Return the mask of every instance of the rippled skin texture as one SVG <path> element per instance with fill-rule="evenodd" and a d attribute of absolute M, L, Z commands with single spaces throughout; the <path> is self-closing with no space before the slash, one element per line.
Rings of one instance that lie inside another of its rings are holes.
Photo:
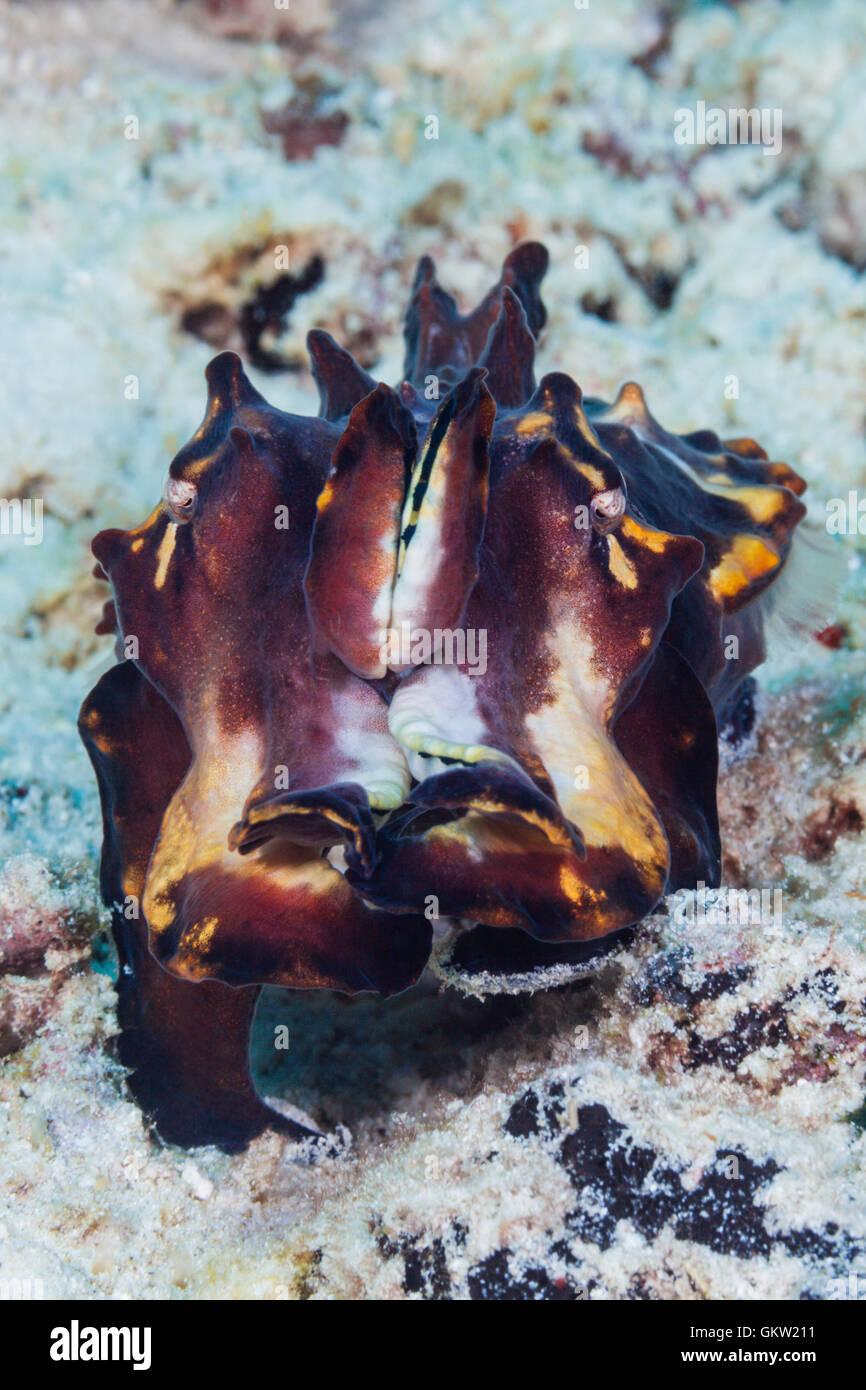
<path fill-rule="evenodd" d="M 534 383 L 534 345 L 546 318 L 538 290 L 548 257 L 537 243 L 512 251 L 497 284 L 473 312 L 461 316 L 426 257 L 419 266 L 406 319 L 407 364 L 398 390 L 376 383 L 323 331 L 307 340 L 322 403 L 318 419 L 287 415 L 263 400 L 229 352 L 210 363 L 208 407 L 201 427 L 172 462 L 162 501 L 140 527 L 96 536 L 97 571 L 113 588 L 100 630 L 116 632 L 120 660 L 85 701 L 79 724 L 99 780 L 104 819 L 102 883 L 120 953 L 120 1050 L 135 1093 L 166 1139 L 238 1147 L 270 1123 L 304 1139 L 310 1132 L 263 1106 L 250 1082 L 245 1051 L 257 990 L 262 984 L 393 994 L 415 983 L 427 963 L 435 913 L 462 925 L 453 960 L 463 970 L 525 970 L 574 958 L 597 940 L 635 924 L 668 890 L 719 881 L 716 717 L 763 655 L 760 598 L 782 569 L 802 507 L 803 481 L 749 439 L 721 442 L 715 434 L 669 435 L 651 416 L 638 386 L 627 384 L 613 404 L 583 398 L 574 380 L 555 372 Z"/>

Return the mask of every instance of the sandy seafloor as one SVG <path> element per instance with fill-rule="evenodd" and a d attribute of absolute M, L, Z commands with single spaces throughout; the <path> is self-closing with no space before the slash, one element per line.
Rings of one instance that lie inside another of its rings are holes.
<path fill-rule="evenodd" d="M 539 368 L 568 370 L 589 394 L 608 396 L 635 377 L 668 428 L 752 435 L 808 478 L 811 521 L 821 531 L 827 500 L 864 487 L 866 392 L 866 7 L 858 0 L 665 5 L 615 0 L 426 4 L 381 7 L 293 0 L 293 33 L 279 40 L 272 7 L 249 0 L 246 18 L 142 0 L 0 4 L 1 495 L 44 498 L 44 543 L 2 538 L 0 993 L 0 1276 L 54 1298 L 826 1298 L 866 1283 L 866 950 L 863 827 L 866 815 L 862 536 L 844 541 L 844 589 L 826 618 L 841 628 L 837 647 L 790 635 L 762 671 L 757 731 L 725 760 L 721 789 L 728 883 L 782 889 L 781 920 L 724 929 L 678 925 L 669 902 L 588 985 L 481 1002 L 429 984 L 389 1004 L 267 992 L 257 1026 L 258 1087 L 353 1135 L 347 1156 L 302 1167 L 277 1136 L 262 1136 L 240 1157 L 165 1147 L 146 1129 L 110 1050 L 116 1020 L 106 919 L 97 896 L 99 801 L 73 722 L 82 696 L 111 660 L 110 640 L 92 635 L 103 596 L 90 574 L 89 539 L 99 526 L 137 524 L 156 502 L 168 460 L 201 419 L 208 346 L 184 322 L 237 347 L 237 315 L 283 243 L 297 269 L 322 256 L 323 281 L 298 299 L 274 347 L 292 370 L 251 376 L 277 406 L 316 413 L 302 339 L 310 325 L 326 326 L 381 379 L 400 378 L 402 308 L 417 255 L 431 251 L 445 283 L 467 303 L 486 289 L 514 240 L 538 236 L 552 251 Z M 783 109 L 784 149 L 775 159 L 752 147 L 677 148 L 673 110 L 700 101 Z M 349 117 L 344 141 L 293 163 L 258 116 L 296 96 Z M 289 1023 L 291 1048 L 279 1061 L 269 1044 L 275 1020 Z M 439 140 L 423 138 L 428 115 L 439 116 Z M 575 246 L 589 246 L 589 268 L 575 268 Z M 139 118 L 139 139 L 123 138 L 128 116 Z"/>

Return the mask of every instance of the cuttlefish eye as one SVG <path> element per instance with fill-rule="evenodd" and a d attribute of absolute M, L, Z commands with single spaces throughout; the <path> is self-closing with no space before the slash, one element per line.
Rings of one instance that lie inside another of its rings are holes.
<path fill-rule="evenodd" d="M 595 494 L 592 498 L 590 504 L 590 511 L 592 524 L 596 532 L 603 535 L 608 534 L 616 528 L 624 515 L 626 502 L 624 491 L 620 486 Z"/>
<path fill-rule="evenodd" d="M 174 521 L 181 524 L 189 521 L 194 514 L 197 495 L 197 488 L 192 482 L 176 479 L 169 477 L 166 482 L 163 494 L 163 498 L 166 509 Z"/>

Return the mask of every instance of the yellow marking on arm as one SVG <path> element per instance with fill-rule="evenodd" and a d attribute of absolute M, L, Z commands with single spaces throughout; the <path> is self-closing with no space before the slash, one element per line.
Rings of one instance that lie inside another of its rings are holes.
<path fill-rule="evenodd" d="M 118 740 L 111 738 L 102 733 L 94 733 L 92 736 L 92 741 L 95 747 L 106 756 L 114 756 L 118 750 L 119 746 Z"/>
<path fill-rule="evenodd" d="M 517 422 L 516 431 L 519 435 L 529 435 L 541 432 L 549 433 L 553 420 L 550 414 L 542 411 L 536 411 L 523 417 Z"/>
<path fill-rule="evenodd" d="M 638 583 L 637 574 L 634 564 L 625 554 L 615 535 L 608 535 L 608 562 L 610 572 L 615 580 L 626 589 L 632 590 L 636 588 Z"/>
<path fill-rule="evenodd" d="M 329 478 L 325 483 L 317 499 L 317 510 L 320 514 L 327 509 L 333 498 L 334 490 L 333 481 Z"/>
<path fill-rule="evenodd" d="M 728 480 L 722 475 L 715 474 L 705 480 L 699 480 L 704 491 L 730 499 L 742 505 L 753 519 L 760 524 L 768 524 L 783 511 L 786 503 L 786 493 L 782 488 L 766 485 L 746 485 L 740 486 Z"/>
<path fill-rule="evenodd" d="M 163 587 L 169 565 L 173 555 L 178 528 L 177 524 L 171 522 L 167 527 L 157 553 L 157 567 L 154 582 L 155 587 L 158 591 Z"/>
<path fill-rule="evenodd" d="M 219 919 L 214 915 L 206 917 L 195 923 L 184 936 L 189 938 L 189 944 L 197 951 L 206 948 L 213 936 L 219 924 Z"/>
<path fill-rule="evenodd" d="M 287 816 L 320 816 L 336 826 L 353 834 L 357 831 L 357 826 L 331 808 L 323 805 L 315 806 L 308 806 L 295 802 L 273 803 L 254 808 L 249 813 L 247 818 L 250 827 Z"/>
<path fill-rule="evenodd" d="M 608 451 L 604 449 L 581 406 L 577 404 L 573 413 L 573 420 L 584 441 L 595 451 L 613 463 L 612 457 Z M 584 466 L 594 474 L 593 485 L 599 490 L 607 490 L 610 484 L 601 471 L 588 464 L 580 466 L 582 472 Z"/>
<path fill-rule="evenodd" d="M 161 500 L 143 523 L 137 527 L 130 529 L 126 534 L 131 537 L 144 537 L 165 514 L 164 504 Z M 137 548 L 133 541 L 132 549 Z"/>
<path fill-rule="evenodd" d="M 637 542 L 656 554 L 663 554 L 671 534 L 642 526 L 631 516 L 625 515 L 619 529 L 626 538 Z"/>
<path fill-rule="evenodd" d="M 724 449 L 744 457 L 760 461 L 767 461 L 766 451 L 751 437 L 738 437 L 738 438 L 723 440 L 722 444 Z"/>
<path fill-rule="evenodd" d="M 220 923 L 216 916 L 209 916 L 191 926 L 185 930 L 176 950 L 172 962 L 173 968 L 187 978 L 200 979 L 207 977 L 207 964 L 203 959 Z"/>
<path fill-rule="evenodd" d="M 780 557 L 770 545 L 758 537 L 741 534 L 734 537 L 731 547 L 710 573 L 709 584 L 712 595 L 718 601 L 733 598 L 757 579 L 775 569 L 780 563 Z"/>
<path fill-rule="evenodd" d="M 471 797 L 466 805 L 477 811 L 490 815 L 509 815 L 539 830 L 553 844 L 569 849 L 573 848 L 573 841 L 565 828 L 537 811 L 522 808 L 513 804 L 492 801 L 482 797 Z"/>
<path fill-rule="evenodd" d="M 596 491 L 605 491 L 607 488 L 607 481 L 601 471 L 593 465 L 575 460 L 575 466 L 582 475 Z"/>
<path fill-rule="evenodd" d="M 564 896 L 570 901 L 580 906 L 585 906 L 591 903 L 599 901 L 600 895 L 598 891 L 590 887 L 580 879 L 574 868 L 567 863 L 563 863 L 560 868 L 559 875 L 559 887 Z"/>
<path fill-rule="evenodd" d="M 214 463 L 215 453 L 212 452 L 199 459 L 190 460 L 184 464 L 184 473 L 187 481 L 198 483 L 198 481 Z"/>
<path fill-rule="evenodd" d="M 605 708 L 611 695 L 605 681 L 599 679 L 591 652 L 579 638 L 578 630 L 570 624 L 553 630 L 548 637 L 549 648 L 560 657 L 549 683 L 552 700 L 538 712 L 527 717 L 526 726 L 550 776 L 563 814 L 577 827 L 587 847 L 621 849 L 632 862 L 637 879 L 646 887 L 663 889 L 668 866 L 668 843 L 655 809 L 642 786 L 617 749 L 605 725 Z M 575 788 L 573 770 L 577 760 L 587 769 L 588 788 Z"/>
<path fill-rule="evenodd" d="M 619 399 L 623 402 L 627 402 L 631 405 L 644 411 L 647 411 L 646 400 L 643 392 L 639 384 L 633 381 L 629 381 L 624 384 L 621 390 Z"/>
<path fill-rule="evenodd" d="M 627 382 L 622 387 L 616 399 L 604 414 L 603 419 L 616 421 L 630 426 L 640 433 L 636 427 L 650 423 L 650 417 L 643 391 L 636 382 Z"/>

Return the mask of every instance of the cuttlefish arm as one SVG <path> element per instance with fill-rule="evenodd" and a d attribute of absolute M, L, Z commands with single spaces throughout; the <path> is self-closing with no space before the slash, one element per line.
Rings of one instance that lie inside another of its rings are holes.
<path fill-rule="evenodd" d="M 480 574 L 468 600 L 465 637 L 485 635 L 485 662 L 419 667 L 401 682 L 388 708 L 391 732 L 406 749 L 419 786 L 407 798 L 417 814 L 400 813 L 381 829 L 378 869 L 358 886 L 367 896 L 392 908 L 418 903 L 422 890 L 440 897 L 440 911 L 491 926 L 517 926 L 546 941 L 586 940 L 622 928 L 648 912 L 666 889 L 671 855 L 662 817 L 611 736 L 616 716 L 638 689 L 667 626 L 672 600 L 700 567 L 704 551 L 699 542 L 646 527 L 627 512 L 621 476 L 582 418 L 568 447 L 546 438 L 515 464 L 510 444 L 491 491 Z"/>
<path fill-rule="evenodd" d="M 617 748 L 650 797 L 663 826 L 670 849 L 670 866 L 666 893 L 703 883 L 716 888 L 721 879 L 721 853 L 716 796 L 718 745 L 716 722 L 709 698 L 685 659 L 664 641 L 659 646 L 635 698 L 617 718 L 613 731 Z M 615 932 L 602 940 L 564 944 L 537 941 L 521 930 L 477 926 L 458 935 L 448 952 L 447 967 L 464 977 L 528 976 L 557 967 L 567 967 L 570 973 L 595 967 L 599 954 L 614 948 L 628 932 Z"/>
<path fill-rule="evenodd" d="M 721 849 L 716 796 L 718 760 L 718 734 L 713 707 L 704 688 L 681 653 L 665 641 L 660 644 L 636 697 L 617 719 L 613 729 L 616 746 L 648 794 L 663 824 L 670 848 L 671 861 L 667 892 L 693 887 L 702 880 L 708 887 L 717 887 L 721 878 Z"/>
<path fill-rule="evenodd" d="M 800 498 L 806 483 L 784 463 L 772 462 L 752 439 L 723 442 L 709 430 L 682 436 L 667 432 L 651 414 L 639 385 L 627 382 L 612 405 L 596 400 L 586 409 L 593 428 L 622 471 L 633 507 L 651 525 L 696 536 L 705 548 L 701 571 L 674 604 L 667 640 L 683 654 L 707 690 L 717 710 L 729 700 L 737 685 L 764 659 L 762 599 L 783 570 L 795 529 L 807 511 Z"/>
<path fill-rule="evenodd" d="M 416 433 L 413 418 L 391 389 L 381 384 L 355 406 L 335 450 L 329 474 L 318 497 L 304 584 L 310 623 L 319 649 L 334 652 L 353 673 L 371 679 L 382 678 L 388 669 L 384 655 L 396 570 L 401 517 L 408 478 L 415 463 Z"/>
<path fill-rule="evenodd" d="M 391 995 L 417 980 L 429 954 L 430 928 L 422 916 L 398 917 L 372 909 L 358 896 L 315 838 L 307 840 L 308 812 L 294 812 L 303 824 L 295 834 L 291 803 L 269 828 L 272 837 L 262 842 L 256 835 L 262 825 L 251 820 L 255 840 L 242 855 L 238 850 L 238 813 L 258 761 L 258 748 L 239 737 L 211 749 L 208 758 L 198 758 L 164 816 L 148 874 L 143 903 L 153 952 L 172 972 L 188 979 L 220 979 L 233 984 L 269 982 L 298 988 L 329 988 L 351 993 L 369 990 Z M 313 799 L 313 809 L 325 822 L 337 812 Z"/>
<path fill-rule="evenodd" d="M 436 415 L 411 478 L 403 512 L 389 628 L 395 639 L 405 631 L 430 633 L 430 656 L 436 657 L 444 634 L 459 626 L 478 573 L 488 500 L 489 444 L 495 416 L 495 403 L 484 381 L 484 370 L 476 367 L 449 393 Z M 411 655 L 399 649 L 390 653 L 389 668 L 402 674 L 413 666 Z"/>
<path fill-rule="evenodd" d="M 190 751 L 177 716 L 131 661 L 107 671 L 82 706 L 78 727 L 97 776 L 103 815 L 103 844 L 100 879 L 103 900 L 112 910 L 112 928 L 118 955 L 118 1056 L 129 1072 L 128 1087 L 165 1141 L 183 1145 L 215 1144 L 232 1152 L 269 1127 L 298 1140 L 320 1140 L 320 1135 L 270 1109 L 256 1094 L 248 1064 L 249 1033 L 259 991 L 256 987 L 233 989 L 219 983 L 189 984 L 168 974 L 148 951 L 146 922 L 141 905 L 147 868 L 162 818 L 189 765 Z"/>
<path fill-rule="evenodd" d="M 317 502 L 304 588 L 316 649 L 334 653 L 354 673 L 370 681 L 410 669 L 413 661 L 403 652 L 415 632 L 436 633 L 458 625 L 477 574 L 487 503 L 488 447 L 496 405 L 484 383 L 484 368 L 475 368 L 445 396 L 418 450 L 414 418 L 392 390 L 382 385 L 356 405 L 335 450 L 331 468 Z"/>

